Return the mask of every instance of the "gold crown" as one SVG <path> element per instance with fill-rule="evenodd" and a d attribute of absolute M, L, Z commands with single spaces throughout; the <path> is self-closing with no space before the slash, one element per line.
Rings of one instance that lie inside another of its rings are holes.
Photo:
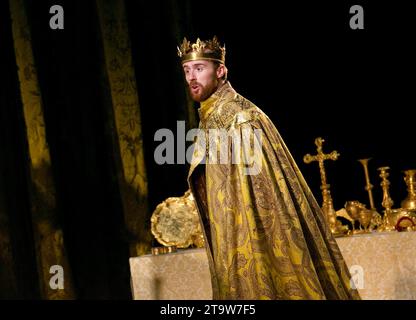
<path fill-rule="evenodd" d="M 214 36 L 212 40 L 202 41 L 198 38 L 196 42 L 192 44 L 185 37 L 180 47 L 177 47 L 178 51 L 178 55 L 181 59 L 182 63 L 189 61 L 198 60 L 209 60 L 216 61 L 221 63 L 225 63 L 225 44 L 222 48 L 216 36 Z"/>

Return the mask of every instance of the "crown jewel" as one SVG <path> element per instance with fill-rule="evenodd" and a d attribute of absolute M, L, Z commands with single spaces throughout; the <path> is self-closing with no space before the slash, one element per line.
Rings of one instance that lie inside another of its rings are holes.
<path fill-rule="evenodd" d="M 178 55 L 181 59 L 182 63 L 189 61 L 198 60 L 211 60 L 216 61 L 221 63 L 225 63 L 225 44 L 222 48 L 216 36 L 214 36 L 212 40 L 202 41 L 198 38 L 196 42 L 191 44 L 185 37 L 180 47 L 177 47 L 178 51 Z"/>

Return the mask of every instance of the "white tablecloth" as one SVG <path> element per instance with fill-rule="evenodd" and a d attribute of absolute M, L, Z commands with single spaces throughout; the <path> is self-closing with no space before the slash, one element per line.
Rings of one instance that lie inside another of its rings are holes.
<path fill-rule="evenodd" d="M 358 289 L 363 299 L 416 299 L 416 232 L 389 232 L 387 233 L 377 233 L 345 237 L 336 239 L 345 260 L 350 269 L 352 280 Z M 138 257 L 130 258 L 130 264 L 132 284 L 133 298 L 142 300 L 151 299 L 163 299 L 167 300 L 174 299 L 183 300 L 200 299 L 211 299 L 212 297 L 209 269 L 205 249 L 186 249 L 178 252 L 155 256 L 149 255 Z"/>

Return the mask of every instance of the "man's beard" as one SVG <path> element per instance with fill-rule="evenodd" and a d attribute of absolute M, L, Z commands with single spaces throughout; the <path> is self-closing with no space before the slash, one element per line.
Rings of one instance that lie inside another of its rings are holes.
<path fill-rule="evenodd" d="M 207 99 L 216 91 L 218 86 L 218 82 L 217 81 L 213 81 L 208 84 L 208 85 L 204 86 L 199 83 L 195 81 L 189 84 L 188 88 L 192 99 L 197 102 L 201 102 L 206 100 Z M 194 86 L 197 90 L 193 90 Z"/>

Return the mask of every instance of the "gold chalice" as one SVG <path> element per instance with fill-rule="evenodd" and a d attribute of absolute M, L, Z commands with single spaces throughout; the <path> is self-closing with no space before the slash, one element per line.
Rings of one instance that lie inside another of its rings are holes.
<path fill-rule="evenodd" d="M 374 211 L 370 209 L 361 209 L 359 212 L 359 219 L 360 225 L 364 228 L 363 232 L 368 233 L 372 231 L 369 228 L 373 217 Z"/>
<path fill-rule="evenodd" d="M 352 229 L 353 229 L 351 233 L 354 234 L 362 233 L 363 231 L 361 228 L 360 216 L 360 212 L 365 209 L 366 209 L 364 204 L 363 204 L 358 201 L 354 200 L 355 201 L 347 201 L 345 204 L 345 208 L 348 214 L 352 220 Z M 360 223 L 359 231 L 355 229 L 355 221 L 359 221 Z"/>

